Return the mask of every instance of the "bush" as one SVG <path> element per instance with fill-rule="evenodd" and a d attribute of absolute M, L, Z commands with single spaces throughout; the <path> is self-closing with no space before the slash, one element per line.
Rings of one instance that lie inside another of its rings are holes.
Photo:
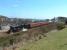
<path fill-rule="evenodd" d="M 65 28 L 65 24 L 63 23 L 58 23 L 57 25 L 57 29 L 60 30 L 61 30 Z"/>
<path fill-rule="evenodd" d="M 43 26 L 39 28 L 40 30 L 41 31 L 43 32 L 41 33 L 46 33 L 50 30 L 49 29 L 47 26 Z"/>

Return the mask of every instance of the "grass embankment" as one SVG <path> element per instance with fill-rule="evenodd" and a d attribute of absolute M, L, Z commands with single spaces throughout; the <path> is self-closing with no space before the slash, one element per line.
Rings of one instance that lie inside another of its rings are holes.
<path fill-rule="evenodd" d="M 30 44 L 28 44 L 22 47 L 20 50 L 67 50 L 67 28 L 64 29 L 60 31 L 54 32 L 50 32 L 47 37 L 44 38 L 40 40 Z"/>

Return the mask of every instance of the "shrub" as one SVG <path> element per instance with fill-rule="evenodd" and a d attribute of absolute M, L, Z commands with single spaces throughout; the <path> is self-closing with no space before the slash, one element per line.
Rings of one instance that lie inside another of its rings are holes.
<path fill-rule="evenodd" d="M 47 26 L 43 26 L 39 28 L 40 30 L 41 31 L 43 32 L 41 33 L 46 33 L 50 30 L 49 29 Z"/>
<path fill-rule="evenodd" d="M 57 25 L 57 29 L 60 30 L 61 30 L 65 28 L 65 24 L 63 23 L 58 23 Z"/>

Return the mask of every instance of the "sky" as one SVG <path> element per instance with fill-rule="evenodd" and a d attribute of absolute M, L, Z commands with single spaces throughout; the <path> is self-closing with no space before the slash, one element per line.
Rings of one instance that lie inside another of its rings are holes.
<path fill-rule="evenodd" d="M 0 15 L 2 15 L 7 16 L 11 18 L 11 17 L 14 18 L 26 18 L 39 19 L 45 19 L 49 18 L 49 19 L 54 17 L 61 16 L 67 17 L 67 0 L 0 0 Z"/>

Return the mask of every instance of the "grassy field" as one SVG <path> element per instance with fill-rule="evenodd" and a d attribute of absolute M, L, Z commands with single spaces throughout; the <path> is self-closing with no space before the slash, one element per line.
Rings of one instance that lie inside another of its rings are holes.
<path fill-rule="evenodd" d="M 19 49 L 22 50 L 67 50 L 67 28 L 64 29 L 60 31 L 54 32 L 49 32 L 48 36 L 43 38 L 43 39 L 37 41 L 32 43 L 30 43 L 26 45 Z"/>

